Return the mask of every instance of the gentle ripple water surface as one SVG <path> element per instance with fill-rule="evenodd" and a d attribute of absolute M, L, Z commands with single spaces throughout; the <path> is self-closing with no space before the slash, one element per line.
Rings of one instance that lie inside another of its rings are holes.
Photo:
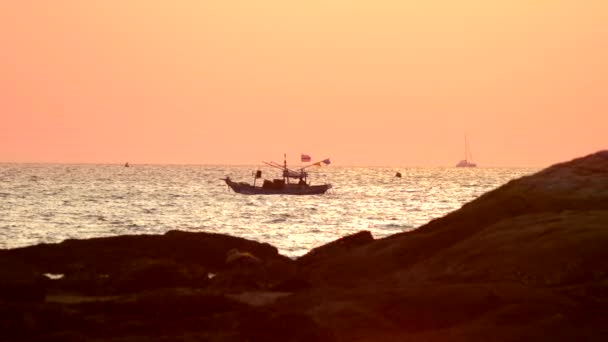
<path fill-rule="evenodd" d="M 234 180 L 251 182 L 254 166 L 138 165 L 127 168 L 117 165 L 0 164 L 0 248 L 12 248 L 40 243 L 59 242 L 69 238 L 84 238 L 130 234 L 160 234 L 173 229 L 223 233 L 269 243 L 277 247 L 283 254 L 294 257 L 304 254 L 312 248 L 360 230 L 369 230 L 377 238 L 413 229 L 459 208 L 465 203 L 515 178 L 532 173 L 535 169 L 511 168 L 479 168 L 473 169 L 437 168 L 326 167 L 311 171 L 312 184 L 333 183 L 333 188 L 326 195 L 306 196 L 261 196 L 241 195 L 230 191 L 221 179 L 228 175 Z M 272 178 L 277 173 L 263 168 L 265 176 Z M 398 170 L 403 178 L 393 177 Z"/>

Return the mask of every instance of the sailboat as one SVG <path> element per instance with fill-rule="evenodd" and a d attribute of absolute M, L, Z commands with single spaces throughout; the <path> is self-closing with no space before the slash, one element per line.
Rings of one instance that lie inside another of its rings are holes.
<path fill-rule="evenodd" d="M 477 165 L 476 164 L 472 162 L 472 154 L 469 147 L 467 136 L 465 134 L 465 158 L 459 162 L 456 166 L 457 167 L 466 167 L 468 168 L 473 167 L 477 167 Z"/>

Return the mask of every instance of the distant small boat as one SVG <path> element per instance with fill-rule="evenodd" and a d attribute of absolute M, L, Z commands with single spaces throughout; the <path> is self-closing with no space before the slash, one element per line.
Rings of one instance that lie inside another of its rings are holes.
<path fill-rule="evenodd" d="M 129 163 L 127 161 L 124 166 L 125 167 L 130 167 Z"/>
<path fill-rule="evenodd" d="M 273 162 L 264 162 L 269 166 L 282 170 L 282 179 L 264 180 L 261 186 L 256 186 L 256 180 L 262 177 L 262 172 L 258 169 L 254 176 L 253 185 L 243 182 L 234 182 L 228 177 L 223 179 L 230 188 L 237 193 L 249 195 L 274 195 L 278 194 L 291 195 L 312 195 L 323 194 L 332 187 L 331 184 L 314 185 L 310 185 L 307 180 L 308 174 L 304 168 L 294 170 L 287 168 L 286 158 L 283 165 Z M 329 159 L 311 165 L 330 164 Z M 290 183 L 290 179 L 298 179 L 298 182 Z"/>
<path fill-rule="evenodd" d="M 477 167 L 477 166 L 472 160 L 472 154 L 469 147 L 468 140 L 466 134 L 465 135 L 465 158 L 457 163 L 455 167 L 464 167 L 468 168 Z"/>

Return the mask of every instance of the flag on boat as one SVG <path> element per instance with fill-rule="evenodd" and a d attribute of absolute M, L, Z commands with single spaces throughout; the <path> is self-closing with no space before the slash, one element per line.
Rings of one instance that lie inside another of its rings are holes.
<path fill-rule="evenodd" d="M 311 156 L 306 154 L 301 154 L 301 162 L 311 162 Z"/>
<path fill-rule="evenodd" d="M 331 162 L 329 158 L 327 159 L 325 159 L 321 161 L 313 163 L 312 166 L 322 166 L 322 164 L 328 165 L 332 163 Z"/>

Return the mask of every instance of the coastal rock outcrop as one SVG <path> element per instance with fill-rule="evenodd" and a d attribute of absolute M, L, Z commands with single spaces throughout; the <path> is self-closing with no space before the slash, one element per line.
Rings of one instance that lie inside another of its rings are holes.
<path fill-rule="evenodd" d="M 437 219 L 413 231 L 394 235 L 309 264 L 302 264 L 314 288 L 347 289 L 336 295 L 340 309 L 308 299 L 307 310 L 316 313 L 317 319 L 330 325 L 349 321 L 348 326 L 377 325 L 381 329 L 342 329 L 343 337 L 358 340 L 390 339 L 479 340 L 557 339 L 561 340 L 580 339 L 599 340 L 608 334 L 608 259 L 608 152 L 604 151 L 589 156 L 553 166 L 536 174 L 515 180 L 482 196 L 443 218 Z"/>
<path fill-rule="evenodd" d="M 67 240 L 58 244 L 44 244 L 0 252 L 0 262 L 10 262 L 10 265 L 19 265 L 18 269 L 21 279 L 28 273 L 30 278 L 48 273 L 61 275 L 61 279 L 48 282 L 47 287 L 51 289 L 70 291 L 91 295 L 109 295 L 141 291 L 148 289 L 171 287 L 204 287 L 210 284 L 212 275 L 236 274 L 233 265 L 226 263 L 226 256 L 230 250 L 241 250 L 255 257 L 260 266 L 264 265 L 283 272 L 256 272 L 256 282 L 269 287 L 284 280 L 285 275 L 295 266 L 292 260 L 279 254 L 276 248 L 268 244 L 220 234 L 170 231 L 163 235 L 137 235 L 97 238 L 85 240 Z M 241 286 L 236 279 L 231 279 L 230 283 Z"/>
<path fill-rule="evenodd" d="M 604 219 L 601 212 L 608 210 L 608 151 L 603 151 L 589 156 L 553 166 L 538 173 L 515 180 L 466 204 L 460 209 L 410 232 L 400 233 L 351 250 L 348 254 L 337 255 L 324 261 L 314 263 L 314 272 L 318 277 L 341 284 L 346 280 L 350 283 L 357 282 L 361 274 L 375 278 L 383 278 L 390 273 L 408 270 L 415 265 L 427 262 L 459 244 L 469 243 L 468 250 L 487 247 L 491 244 L 512 246 L 512 252 L 524 247 L 516 239 L 527 240 L 532 233 L 523 226 L 531 225 L 541 230 L 538 234 L 547 229 L 553 231 L 553 235 L 546 233 L 542 243 L 561 234 L 561 240 L 572 245 L 570 250 L 545 249 L 544 258 L 553 259 L 561 253 L 560 261 L 569 256 L 580 260 L 579 253 L 591 253 L 587 240 L 581 240 L 579 236 L 587 234 L 589 240 L 605 241 L 606 229 L 587 229 L 582 226 L 587 223 L 601 227 Z M 480 262 L 490 263 L 489 255 L 496 259 L 513 257 L 513 255 L 488 250 L 489 254 L 485 258 L 471 256 L 470 260 L 462 260 L 470 265 Z M 412 272 L 406 281 L 428 279 L 426 273 Z M 549 222 L 571 222 L 550 228 Z M 569 226 L 568 232 L 559 228 Z M 526 263 L 541 262 L 537 259 Z M 445 268 L 436 268 L 443 273 Z M 575 223 L 580 219 L 580 224 Z"/>

